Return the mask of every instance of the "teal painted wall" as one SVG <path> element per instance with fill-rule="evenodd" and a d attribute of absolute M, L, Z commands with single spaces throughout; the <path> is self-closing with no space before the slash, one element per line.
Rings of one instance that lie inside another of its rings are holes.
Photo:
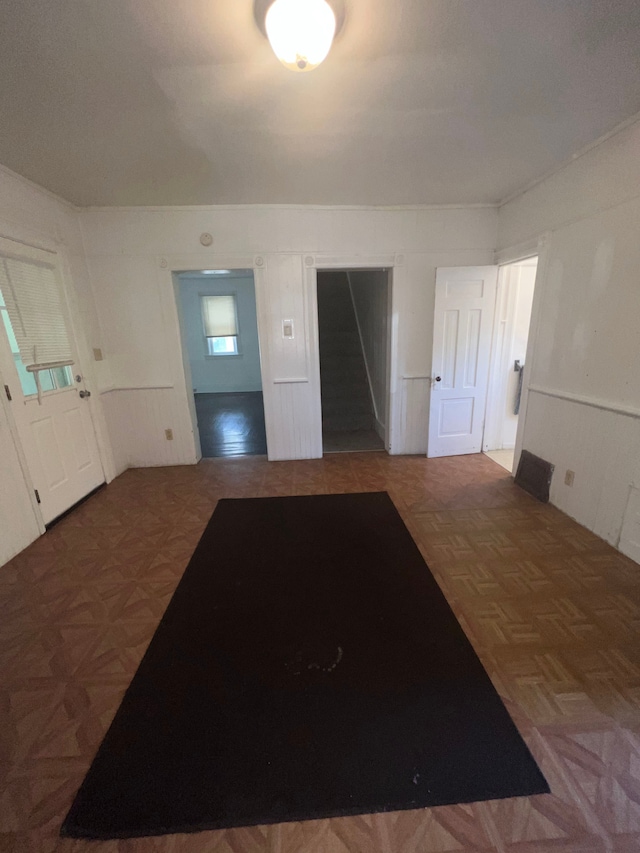
<path fill-rule="evenodd" d="M 208 393 L 238 391 L 259 391 L 262 387 L 261 380 L 254 279 L 251 274 L 244 277 L 195 275 L 191 276 L 183 274 L 179 276 L 179 294 L 182 319 L 182 330 L 191 368 L 193 387 L 196 393 Z M 228 356 L 209 356 L 202 322 L 200 297 L 206 295 L 236 294 L 240 355 Z"/>

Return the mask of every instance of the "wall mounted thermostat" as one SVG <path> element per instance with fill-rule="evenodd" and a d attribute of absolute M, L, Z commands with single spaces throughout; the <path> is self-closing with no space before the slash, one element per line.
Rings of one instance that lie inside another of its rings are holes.
<path fill-rule="evenodd" d="M 286 319 L 282 321 L 283 338 L 293 339 L 294 335 L 293 320 L 291 319 Z"/>

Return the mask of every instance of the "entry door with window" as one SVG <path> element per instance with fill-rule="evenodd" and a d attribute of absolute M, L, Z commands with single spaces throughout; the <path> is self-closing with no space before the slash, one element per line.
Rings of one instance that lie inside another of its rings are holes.
<path fill-rule="evenodd" d="M 65 315 L 54 255 L 16 245 L 9 241 L 0 239 L 0 370 L 32 481 L 37 494 L 44 524 L 49 523 L 105 480 L 84 386 L 74 378 L 81 374 Z"/>
<path fill-rule="evenodd" d="M 497 278 L 497 266 L 438 268 L 436 279 L 436 287 L 429 429 L 428 457 L 434 457 L 477 453 L 481 452 L 483 435 Z"/>

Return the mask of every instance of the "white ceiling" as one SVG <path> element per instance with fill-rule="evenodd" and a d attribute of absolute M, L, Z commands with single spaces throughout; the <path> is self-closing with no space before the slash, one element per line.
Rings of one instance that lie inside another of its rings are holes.
<path fill-rule="evenodd" d="M 424 204 L 496 202 L 545 172 L 640 109 L 640 1 L 629 0 L 345 0 L 345 24 L 326 62 L 314 72 L 294 75 L 279 64 L 257 26 L 251 0 L 2 0 L 0 7 L 0 163 L 80 205 L 284 203 L 347 204 Z"/>

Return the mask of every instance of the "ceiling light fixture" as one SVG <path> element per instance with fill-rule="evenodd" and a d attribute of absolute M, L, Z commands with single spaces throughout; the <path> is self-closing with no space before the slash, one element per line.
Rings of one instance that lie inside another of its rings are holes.
<path fill-rule="evenodd" d="M 299 72 L 313 70 L 326 58 L 331 47 L 336 29 L 336 18 L 333 10 L 326 0 L 275 0 L 266 13 L 265 28 L 273 51 L 284 66 L 293 71 Z"/>

